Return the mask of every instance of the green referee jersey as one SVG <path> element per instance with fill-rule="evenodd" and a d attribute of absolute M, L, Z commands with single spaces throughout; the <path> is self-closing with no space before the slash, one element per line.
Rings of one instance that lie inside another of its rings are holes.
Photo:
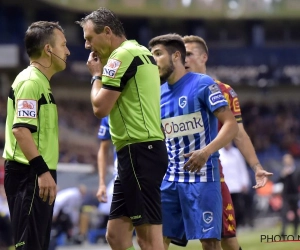
<path fill-rule="evenodd" d="M 126 145 L 134 143 L 158 140 L 164 139 L 161 129 L 160 110 L 160 80 L 158 68 L 152 55 L 147 48 L 139 44 L 134 40 L 127 40 L 122 43 L 120 47 L 113 51 L 108 61 L 103 70 L 102 80 L 103 84 L 103 88 L 122 92 L 111 112 L 109 116 L 110 120 L 110 130 L 113 142 L 117 151 Z"/>
<path fill-rule="evenodd" d="M 50 84 L 46 76 L 33 66 L 29 66 L 21 72 L 19 74 L 12 85 L 8 99 L 7 106 L 7 113 L 5 137 L 5 146 L 3 156 L 5 159 L 14 161 L 25 164 L 29 164 L 28 161 L 22 152 L 12 132 L 12 128 L 25 127 L 31 131 L 33 138 L 38 150 L 51 170 L 55 170 L 57 166 L 59 154 L 58 135 L 58 122 L 57 109 L 54 98 L 51 91 Z"/>

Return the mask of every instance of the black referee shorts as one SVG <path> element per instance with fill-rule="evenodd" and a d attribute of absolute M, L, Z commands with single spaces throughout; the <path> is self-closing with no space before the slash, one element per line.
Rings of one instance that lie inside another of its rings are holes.
<path fill-rule="evenodd" d="M 48 250 L 49 244 L 53 210 L 53 204 L 50 206 L 48 202 L 43 202 L 39 196 L 38 177 L 30 166 L 15 162 L 16 161 L 5 161 L 5 174 L 4 185 L 9 207 L 13 233 L 14 243 L 16 247 L 16 250 Z M 56 182 L 56 171 L 52 170 L 50 172 Z"/>
<path fill-rule="evenodd" d="M 115 219 L 124 216 L 131 218 L 133 225 L 136 226 L 144 224 L 162 224 L 161 203 L 161 196 L 160 189 L 161 183 L 167 169 L 168 163 L 168 157 L 166 147 L 164 141 L 151 141 L 127 145 L 117 152 L 118 160 L 118 176 L 115 182 L 112 202 L 109 219 Z"/>

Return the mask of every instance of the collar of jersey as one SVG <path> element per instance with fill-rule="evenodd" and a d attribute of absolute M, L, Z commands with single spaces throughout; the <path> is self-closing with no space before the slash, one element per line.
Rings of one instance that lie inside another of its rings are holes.
<path fill-rule="evenodd" d="M 190 77 L 191 76 L 191 72 L 189 72 L 187 73 L 176 82 L 175 83 L 171 85 L 168 83 L 169 90 L 170 89 L 175 89 L 182 85 L 182 84 L 186 84 L 186 79 Z"/>

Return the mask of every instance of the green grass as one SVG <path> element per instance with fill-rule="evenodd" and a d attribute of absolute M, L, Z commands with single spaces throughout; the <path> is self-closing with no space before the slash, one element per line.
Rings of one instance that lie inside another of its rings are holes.
<path fill-rule="evenodd" d="M 240 232 L 237 237 L 240 245 L 243 250 L 300 250 L 300 242 L 288 242 L 266 243 L 261 243 L 261 235 L 269 235 L 270 238 L 273 235 L 278 235 L 280 229 L 277 225 L 272 228 L 264 229 L 254 229 L 253 231 L 245 232 Z M 186 248 L 179 247 L 171 244 L 169 250 L 202 250 L 199 240 L 191 240 L 188 244 Z M 292 232 L 291 228 L 289 228 L 286 234 L 291 234 Z"/>

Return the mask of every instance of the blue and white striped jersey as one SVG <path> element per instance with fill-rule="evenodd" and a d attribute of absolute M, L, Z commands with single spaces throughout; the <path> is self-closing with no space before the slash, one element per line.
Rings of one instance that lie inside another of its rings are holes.
<path fill-rule="evenodd" d="M 98 138 L 102 140 L 111 140 L 111 137 L 109 125 L 109 119 L 107 115 L 106 117 L 102 118 L 101 121 L 98 133 Z M 115 148 L 114 149 L 114 167 L 113 174 L 116 175 L 117 173 L 117 167 L 118 163 L 117 160 L 117 156 Z"/>
<path fill-rule="evenodd" d="M 203 74 L 193 73 L 190 72 L 185 75 L 177 82 L 173 86 L 165 82 L 161 87 L 161 114 L 162 124 L 166 138 L 166 143 L 169 159 L 169 165 L 164 180 L 168 181 L 183 182 L 203 182 L 220 181 L 218 162 L 219 153 L 216 152 L 210 156 L 206 164 L 199 173 L 193 173 L 184 171 L 183 166 L 188 159 L 182 155 L 187 153 L 203 148 L 211 142 L 216 136 L 218 132 L 218 121 L 213 112 L 217 109 L 228 104 L 218 86 L 211 77 Z"/>

